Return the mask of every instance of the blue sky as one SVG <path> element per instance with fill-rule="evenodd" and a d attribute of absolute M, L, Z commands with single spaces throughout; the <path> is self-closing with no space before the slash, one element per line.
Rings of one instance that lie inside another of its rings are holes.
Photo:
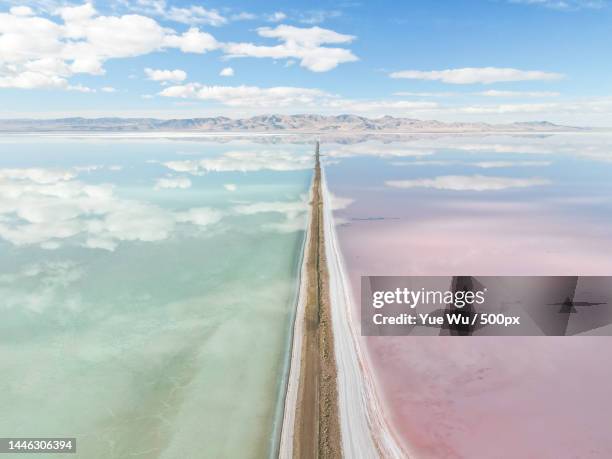
<path fill-rule="evenodd" d="M 544 120 L 582 125 L 612 126 L 612 61 L 609 57 L 612 40 L 612 3 L 605 0 L 554 0 L 390 1 L 365 2 L 355 1 L 264 2 L 156 0 L 66 1 L 0 1 L 0 117 L 117 116 L 191 117 L 223 115 L 237 117 L 265 113 L 354 113 L 374 117 L 388 115 L 452 121 L 479 121 L 502 122 Z"/>

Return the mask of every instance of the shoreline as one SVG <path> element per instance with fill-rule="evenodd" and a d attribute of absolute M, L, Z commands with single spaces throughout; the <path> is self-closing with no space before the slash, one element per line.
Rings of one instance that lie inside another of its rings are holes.
<path fill-rule="evenodd" d="M 296 309 L 293 320 L 292 333 L 290 340 L 288 370 L 286 374 L 286 379 L 282 421 L 280 428 L 280 436 L 278 452 L 278 457 L 289 459 L 293 457 L 293 442 L 296 408 L 297 410 L 297 398 L 302 350 L 302 343 L 304 312 L 307 294 L 307 255 L 310 245 L 311 227 L 310 223 L 312 211 L 309 204 L 306 227 L 299 268 L 299 277 L 296 301 Z M 312 202 L 312 194 L 314 175 L 309 190 L 309 202 Z"/>
<path fill-rule="evenodd" d="M 304 235 L 299 253 L 299 257 L 296 261 L 295 266 L 296 277 L 295 278 L 295 292 L 293 300 L 291 303 L 295 308 L 288 323 L 290 327 L 286 340 L 286 352 L 283 361 L 283 374 L 278 390 L 277 405 L 275 409 L 274 423 L 270 440 L 269 459 L 275 459 L 280 457 L 284 435 L 293 434 L 292 432 L 286 432 L 284 428 L 288 412 L 286 409 L 287 403 L 295 405 L 295 400 L 291 400 L 290 389 L 292 363 L 296 358 L 299 362 L 299 355 L 295 356 L 293 354 L 295 347 L 294 343 L 296 334 L 296 326 L 300 321 L 299 317 L 305 301 L 304 292 L 304 278 L 303 274 L 305 267 L 306 254 L 310 230 L 308 222 L 310 221 L 310 209 L 304 217 L 306 222 L 304 231 Z M 308 203 L 311 199 L 312 179 L 308 189 L 309 196 Z"/>
<path fill-rule="evenodd" d="M 325 247 L 328 261 L 330 285 L 330 298 L 334 335 L 337 339 L 335 348 L 338 366 L 338 391 L 342 444 L 342 451 L 346 457 L 365 457 L 406 458 L 411 457 L 402 444 L 390 423 L 386 418 L 376 388 L 376 381 L 358 334 L 354 320 L 353 302 L 348 279 L 345 273 L 344 264 L 335 232 L 330 194 L 326 185 L 325 175 L 323 174 L 322 185 L 323 205 L 325 217 Z"/>

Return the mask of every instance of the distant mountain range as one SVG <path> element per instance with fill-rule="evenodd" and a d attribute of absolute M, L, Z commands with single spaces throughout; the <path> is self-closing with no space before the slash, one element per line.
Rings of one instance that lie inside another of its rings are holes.
<path fill-rule="evenodd" d="M 43 120 L 35 119 L 14 119 L 0 120 L 0 131 L 5 132 L 76 132 L 166 132 L 170 131 L 193 132 L 292 132 L 313 133 L 336 132 L 342 133 L 363 132 L 407 133 L 418 132 L 451 133 L 466 132 L 552 132 L 588 130 L 584 128 L 557 125 L 546 121 L 505 124 L 471 123 L 448 123 L 387 116 L 379 118 L 369 118 L 353 115 L 342 115 L 332 116 L 304 114 L 300 115 L 263 115 L 240 119 L 221 117 L 181 119 L 127 118 L 68 118 Z"/>

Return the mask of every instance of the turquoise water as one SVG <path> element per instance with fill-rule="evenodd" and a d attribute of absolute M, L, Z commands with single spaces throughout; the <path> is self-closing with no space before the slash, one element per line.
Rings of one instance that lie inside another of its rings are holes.
<path fill-rule="evenodd" d="M 274 451 L 298 272 L 306 220 L 306 198 L 311 174 L 311 145 L 258 144 L 242 138 L 226 141 L 33 137 L 4 137 L 0 142 L 0 358 L 0 436 L 77 437 L 78 457 L 96 458 L 135 457 L 190 458 L 265 457 Z"/>

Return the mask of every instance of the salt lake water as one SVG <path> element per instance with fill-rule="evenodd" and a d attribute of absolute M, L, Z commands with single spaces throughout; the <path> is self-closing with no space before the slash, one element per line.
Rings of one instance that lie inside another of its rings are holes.
<path fill-rule="evenodd" d="M 221 139 L 107 138 L 103 136 L 4 136 L 0 141 L 0 360 L 0 437 L 77 437 L 77 457 L 98 458 L 141 457 L 181 458 L 268 457 L 276 450 L 298 273 L 307 215 L 307 195 L 311 177 L 313 145 L 225 137 Z"/>
<path fill-rule="evenodd" d="M 360 277 L 366 275 L 534 275 L 612 275 L 612 134 L 577 133 L 550 135 L 383 136 L 357 143 L 335 142 L 324 146 L 328 187 L 335 197 L 336 228 L 354 298 L 359 299 Z M 608 336 L 535 337 L 492 337 L 404 336 L 400 337 L 368 337 L 363 341 L 376 375 L 378 391 L 388 417 L 405 446 L 416 458 L 501 458 L 533 457 L 553 459 L 575 457 L 612 458 L 612 441 L 609 434 L 612 421 L 612 399 L 608 390 L 612 374 L 612 339 Z"/>

